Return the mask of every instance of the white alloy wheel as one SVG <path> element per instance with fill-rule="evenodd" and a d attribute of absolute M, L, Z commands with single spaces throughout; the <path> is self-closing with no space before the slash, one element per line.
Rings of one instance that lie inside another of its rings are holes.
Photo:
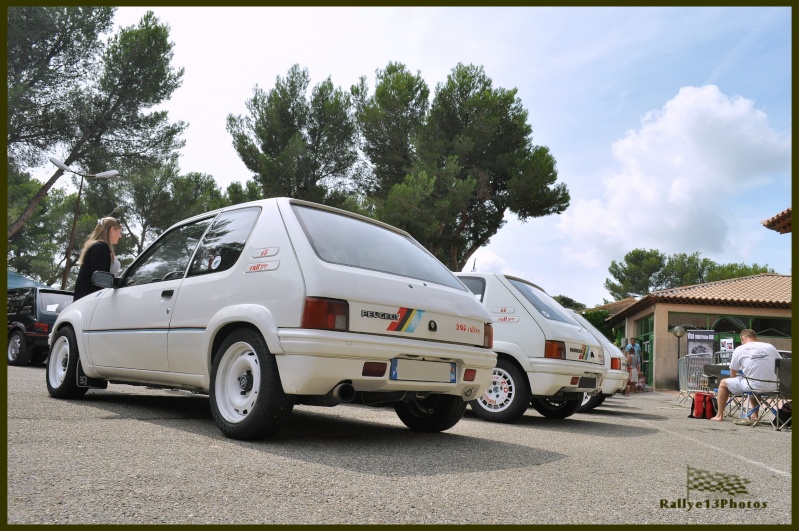
<path fill-rule="evenodd" d="M 584 407 L 591 400 L 592 396 L 587 393 L 583 393 L 583 398 L 581 403 L 581 407 Z"/>
<path fill-rule="evenodd" d="M 216 395 L 216 404 L 221 415 L 228 423 L 235 424 L 244 421 L 253 410 L 258 399 L 258 393 L 261 386 L 261 368 L 258 357 L 252 346 L 245 342 L 239 341 L 230 345 L 220 359 L 215 381 Z"/>
<path fill-rule="evenodd" d="M 8 339 L 7 361 L 9 365 L 24 365 L 28 364 L 31 358 L 31 353 L 27 345 L 25 336 L 23 332 L 19 330 L 15 330 L 9 334 Z"/>
<path fill-rule="evenodd" d="M 16 361 L 19 355 L 21 348 L 22 343 L 20 338 L 18 334 L 13 334 L 8 343 L 8 361 L 12 362 Z"/>
<path fill-rule="evenodd" d="M 67 374 L 69 362 L 70 348 L 67 336 L 60 336 L 54 344 L 52 349 L 48 364 L 49 368 L 47 376 L 51 386 L 56 389 L 61 388 Z"/>
<path fill-rule="evenodd" d="M 497 360 L 497 364 L 492 373 L 492 380 L 488 388 L 483 395 L 470 403 L 472 408 L 476 415 L 486 420 L 494 422 L 511 422 L 524 414 L 530 404 L 530 395 L 525 372 L 520 369 L 512 360 L 502 357 Z"/>
<path fill-rule="evenodd" d="M 517 385 L 512 376 L 505 369 L 496 366 L 493 370 L 491 383 L 485 393 L 477 399 L 481 406 L 487 410 L 495 412 L 501 412 L 507 409 L 513 403 L 517 390 Z"/>

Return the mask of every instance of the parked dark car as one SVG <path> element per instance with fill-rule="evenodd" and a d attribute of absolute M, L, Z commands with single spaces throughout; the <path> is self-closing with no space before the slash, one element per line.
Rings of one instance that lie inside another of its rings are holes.
<path fill-rule="evenodd" d="M 8 289 L 8 339 L 7 360 L 9 365 L 24 365 L 29 363 L 38 364 L 44 362 L 48 355 L 48 336 L 52 326 L 61 310 L 70 304 L 73 299 L 73 292 L 48 288 L 34 287 L 22 287 Z"/>

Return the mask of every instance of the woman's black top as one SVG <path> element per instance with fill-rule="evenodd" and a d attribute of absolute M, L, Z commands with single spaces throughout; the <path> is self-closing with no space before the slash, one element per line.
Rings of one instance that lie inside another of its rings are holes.
<path fill-rule="evenodd" d="M 77 300 L 85 296 L 102 289 L 102 288 L 91 283 L 92 274 L 96 271 L 104 271 L 109 272 L 111 265 L 111 251 L 109 245 L 105 242 L 101 241 L 97 241 L 87 250 L 79 270 L 73 297 L 73 301 Z"/>

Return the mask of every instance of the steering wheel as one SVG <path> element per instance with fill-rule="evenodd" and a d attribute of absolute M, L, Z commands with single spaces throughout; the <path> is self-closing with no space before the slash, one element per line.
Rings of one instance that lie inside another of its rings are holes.
<path fill-rule="evenodd" d="M 180 278 L 183 276 L 184 272 L 182 271 L 172 271 L 165 275 L 161 280 L 164 281 L 173 279 Z"/>

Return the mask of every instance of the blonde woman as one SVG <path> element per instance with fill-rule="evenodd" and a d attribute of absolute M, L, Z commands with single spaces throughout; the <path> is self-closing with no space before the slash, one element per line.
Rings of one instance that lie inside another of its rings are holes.
<path fill-rule="evenodd" d="M 115 276 L 119 274 L 120 264 L 114 253 L 114 245 L 117 244 L 122 234 L 122 227 L 118 220 L 112 217 L 98 218 L 98 222 L 93 232 L 87 239 L 82 249 L 78 262 L 80 267 L 74 293 L 73 300 L 77 300 L 85 296 L 102 289 L 91 282 L 92 274 L 96 271 L 112 272 Z"/>

